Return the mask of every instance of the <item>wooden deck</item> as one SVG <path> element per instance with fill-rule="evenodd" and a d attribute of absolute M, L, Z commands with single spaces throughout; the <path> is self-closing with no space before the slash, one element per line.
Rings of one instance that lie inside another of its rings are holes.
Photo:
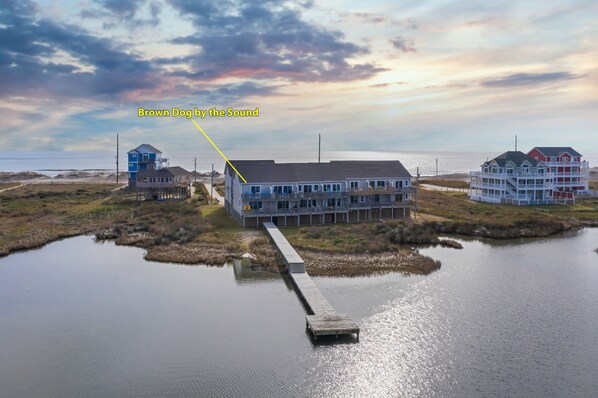
<path fill-rule="evenodd" d="M 303 260 L 284 236 L 276 226 L 276 225 L 270 222 L 263 222 L 264 227 L 270 236 L 273 242 L 277 248 L 286 265 L 289 269 L 289 273 L 305 273 Z"/>
<path fill-rule="evenodd" d="M 359 327 L 349 316 L 342 314 L 337 314 L 334 309 L 320 291 L 309 275 L 304 271 L 304 262 L 298 254 L 274 224 L 266 222 L 264 226 L 282 257 L 289 270 L 289 274 L 294 285 L 296 292 L 305 305 L 309 314 L 306 317 L 306 326 L 316 340 L 320 336 L 333 335 L 337 337 L 344 335 L 351 335 L 356 334 L 357 342 L 359 339 Z"/>

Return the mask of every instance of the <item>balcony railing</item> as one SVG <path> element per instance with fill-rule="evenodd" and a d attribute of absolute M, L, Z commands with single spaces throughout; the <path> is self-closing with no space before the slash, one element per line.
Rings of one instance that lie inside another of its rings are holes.
<path fill-rule="evenodd" d="M 351 195 L 362 195 L 385 194 L 404 194 L 415 193 L 415 187 L 407 187 L 397 188 L 385 187 L 387 188 L 373 189 L 349 189 L 348 191 L 332 192 L 327 192 L 321 191 L 311 192 L 271 193 L 249 194 L 242 194 L 242 200 L 282 200 L 305 199 L 332 198 L 346 198 Z"/>
<path fill-rule="evenodd" d="M 259 215 L 261 214 L 265 215 L 276 214 L 314 214 L 326 212 L 338 212 L 347 211 L 349 207 L 345 206 L 328 207 L 312 207 L 284 208 L 278 209 L 280 208 L 271 209 L 273 208 L 248 209 L 244 209 L 243 212 L 244 215 Z"/>
<path fill-rule="evenodd" d="M 139 188 L 169 188 L 184 187 L 188 187 L 190 183 L 190 182 L 186 181 L 178 182 L 138 182 L 140 181 L 136 182 L 136 187 Z"/>
<path fill-rule="evenodd" d="M 555 173 L 518 173 L 512 172 L 514 173 L 496 173 L 476 171 L 470 172 L 470 176 L 474 178 L 492 178 L 496 179 L 515 178 L 523 179 L 528 178 L 553 178 L 555 175 Z"/>
<path fill-rule="evenodd" d="M 388 207 L 401 207 L 410 206 L 414 203 L 410 200 L 406 201 L 400 202 L 389 202 L 363 203 L 351 204 L 343 206 L 327 206 L 305 207 L 281 208 L 271 208 L 249 209 L 246 208 L 242 210 L 244 215 L 253 215 L 288 214 L 315 214 L 329 212 L 345 212 L 349 210 Z"/>
<path fill-rule="evenodd" d="M 588 162 L 586 161 L 582 161 L 562 162 L 553 161 L 545 162 L 547 161 L 543 162 L 543 163 L 550 167 L 588 167 Z"/>
<path fill-rule="evenodd" d="M 363 195 L 380 194 L 386 194 L 415 193 L 416 189 L 415 187 L 400 187 L 396 188 L 391 186 L 385 187 L 379 187 L 371 188 L 373 187 L 365 188 L 349 188 L 347 192 L 354 195 L 357 194 Z"/>

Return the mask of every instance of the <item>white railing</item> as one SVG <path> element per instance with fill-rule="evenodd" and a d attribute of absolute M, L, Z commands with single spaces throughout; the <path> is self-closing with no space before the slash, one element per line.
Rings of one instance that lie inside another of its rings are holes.
<path fill-rule="evenodd" d="M 536 178 L 551 178 L 555 177 L 556 173 L 514 173 L 496 173 L 476 171 L 474 172 L 470 172 L 470 176 L 480 178 L 492 178 L 496 179 L 517 178 L 531 178 L 529 179 Z"/>
<path fill-rule="evenodd" d="M 544 164 L 550 167 L 588 167 L 588 162 L 586 161 L 582 161 L 562 162 L 552 161 L 546 162 L 545 160 Z"/>

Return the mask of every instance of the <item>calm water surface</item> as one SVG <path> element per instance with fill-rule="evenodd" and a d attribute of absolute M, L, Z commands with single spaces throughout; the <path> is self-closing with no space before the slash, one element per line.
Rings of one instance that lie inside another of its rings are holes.
<path fill-rule="evenodd" d="M 0 259 L 0 397 L 281 397 L 509 396 L 536 397 L 553 396 L 598 397 L 598 255 L 592 251 L 598 246 L 598 230 L 584 230 L 555 238 L 521 242 L 488 243 L 463 240 L 464 250 L 436 248 L 421 251 L 443 262 L 441 270 L 426 277 L 385 276 L 358 278 L 314 278 L 337 311 L 349 314 L 362 326 L 360 344 L 313 346 L 305 333 L 304 311 L 295 294 L 279 275 L 231 265 L 220 267 L 170 265 L 143 261 L 141 249 L 94 243 L 91 237 L 78 237 Z"/>

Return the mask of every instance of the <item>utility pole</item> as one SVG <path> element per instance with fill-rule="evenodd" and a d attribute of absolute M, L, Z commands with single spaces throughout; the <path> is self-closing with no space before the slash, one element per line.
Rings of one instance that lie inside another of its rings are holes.
<path fill-rule="evenodd" d="M 117 139 L 116 158 L 116 184 L 120 183 L 119 182 L 119 135 L 117 132 Z"/>
<path fill-rule="evenodd" d="M 197 169 L 196 171 L 197 163 L 197 158 L 194 158 L 194 182 L 197 182 Z"/>
<path fill-rule="evenodd" d="M 436 163 L 436 179 L 438 179 L 438 159 L 435 159 Z"/>
<path fill-rule="evenodd" d="M 321 134 L 318 134 L 319 139 L 318 150 L 318 163 L 322 162 L 321 161 Z"/>
<path fill-rule="evenodd" d="M 416 176 L 416 188 L 415 195 L 414 220 L 417 220 L 417 209 L 418 199 L 419 181 L 420 174 L 419 171 L 419 167 L 417 167 Z"/>
<path fill-rule="evenodd" d="M 214 164 L 212 163 L 211 180 L 211 189 L 210 196 L 212 199 L 213 202 L 213 198 L 214 180 Z"/>

